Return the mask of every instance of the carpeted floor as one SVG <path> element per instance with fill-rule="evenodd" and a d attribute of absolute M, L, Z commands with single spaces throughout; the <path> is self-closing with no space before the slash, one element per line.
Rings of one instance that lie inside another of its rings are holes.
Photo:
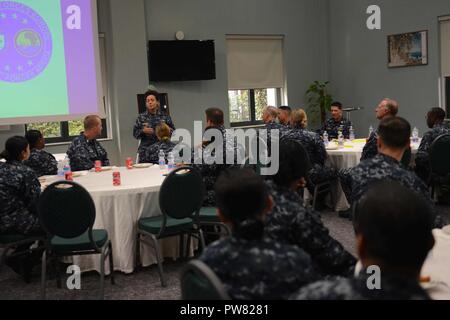
<path fill-rule="evenodd" d="M 168 282 L 168 286 L 164 288 L 161 287 L 157 270 L 155 266 L 138 270 L 134 273 L 130 275 L 125 275 L 120 273 L 116 273 L 116 285 L 111 285 L 108 277 L 105 282 L 105 299 L 116 300 L 175 300 L 181 298 L 179 279 L 180 272 L 185 262 L 177 262 L 165 261 L 164 268 Z M 18 276 L 7 267 L 4 267 L 0 273 L 0 299 L 14 300 L 23 299 L 29 300 L 40 299 L 40 284 L 39 271 L 38 269 L 30 284 L 25 284 L 19 276 Z M 47 287 L 47 299 L 58 300 L 91 300 L 98 299 L 99 295 L 99 276 L 95 273 L 82 274 L 81 290 L 77 291 L 73 291 L 66 289 L 56 289 L 56 281 L 49 281 Z M 339 218 L 337 213 L 323 212 L 322 217 L 324 224 L 329 228 L 331 235 L 341 242 L 348 251 L 355 255 L 354 233 L 350 220 Z M 444 218 L 450 222 L 450 207 L 442 208 L 444 213 Z"/>

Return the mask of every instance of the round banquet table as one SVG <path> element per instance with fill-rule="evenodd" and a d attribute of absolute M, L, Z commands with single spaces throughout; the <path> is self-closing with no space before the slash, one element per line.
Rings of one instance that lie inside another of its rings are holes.
<path fill-rule="evenodd" d="M 132 273 L 135 266 L 137 223 L 140 218 L 162 215 L 159 206 L 159 191 L 164 178 L 163 173 L 158 166 L 152 166 L 148 168 L 136 168 L 129 170 L 125 168 L 114 168 L 121 173 L 122 186 L 113 186 L 112 170 L 105 171 L 98 173 L 92 172 L 74 173 L 74 181 L 85 187 L 92 197 L 96 208 L 96 218 L 93 229 L 103 229 L 107 230 L 113 249 L 114 269 L 126 273 Z M 73 256 L 73 263 L 79 266 L 82 271 L 100 270 L 100 262 L 99 255 L 89 255 L 85 256 Z M 160 244 L 163 256 L 175 259 L 179 256 L 179 236 L 160 240 Z M 156 263 L 156 256 L 152 247 L 141 244 L 141 262 L 144 267 Z M 52 183 L 50 176 L 45 183 Z M 109 267 L 104 269 L 109 274 Z"/>
<path fill-rule="evenodd" d="M 336 143 L 331 142 L 327 148 L 328 157 L 326 165 L 338 169 L 349 169 L 355 167 L 359 164 L 365 144 L 365 139 L 358 139 L 351 142 L 347 141 L 343 147 L 338 147 Z M 339 181 L 332 186 L 334 197 L 334 201 L 333 206 L 336 211 L 344 211 L 350 208 L 350 207 L 341 186 Z M 412 163 L 414 160 L 414 156 L 417 152 L 420 142 L 411 144 L 412 156 Z"/>

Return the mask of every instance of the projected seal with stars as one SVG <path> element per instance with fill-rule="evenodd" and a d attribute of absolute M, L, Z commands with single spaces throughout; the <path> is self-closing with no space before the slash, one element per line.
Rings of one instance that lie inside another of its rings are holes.
<path fill-rule="evenodd" d="M 51 33 L 44 19 L 31 8 L 23 4 L 12 1 L 0 1 L 0 81 L 16 83 L 33 79 L 42 73 L 49 64 L 52 54 L 52 38 Z"/>

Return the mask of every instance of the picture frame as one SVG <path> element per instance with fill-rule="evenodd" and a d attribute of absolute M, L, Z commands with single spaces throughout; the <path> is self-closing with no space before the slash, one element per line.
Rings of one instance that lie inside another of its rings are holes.
<path fill-rule="evenodd" d="M 393 68 L 428 65 L 428 30 L 423 30 L 419 31 L 392 35 L 388 35 L 387 39 L 388 41 L 388 67 Z"/>

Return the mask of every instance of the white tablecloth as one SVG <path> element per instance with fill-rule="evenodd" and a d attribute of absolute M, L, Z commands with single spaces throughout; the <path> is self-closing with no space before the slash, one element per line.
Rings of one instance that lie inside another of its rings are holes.
<path fill-rule="evenodd" d="M 433 232 L 435 239 L 435 245 L 424 264 L 421 272 L 422 276 L 429 276 L 431 280 L 430 284 L 426 284 L 428 292 L 433 299 L 440 300 L 450 300 L 450 225 L 443 229 L 435 229 Z"/>
<path fill-rule="evenodd" d="M 99 173 L 90 172 L 85 176 L 75 177 L 74 181 L 85 187 L 91 195 L 96 207 L 96 217 L 94 229 L 106 229 L 113 246 L 114 269 L 127 273 L 133 272 L 135 265 L 135 252 L 137 221 L 142 217 L 148 217 L 161 215 L 158 198 L 160 187 L 164 179 L 163 173 L 157 165 L 149 168 L 128 170 L 124 168 L 118 168 L 121 174 L 122 185 L 117 187 L 113 186 L 112 170 Z M 83 271 L 100 270 L 99 255 L 73 257 L 73 262 L 80 267 Z M 170 257 L 174 259 L 179 256 L 179 237 L 162 239 L 160 243 L 164 257 Z M 141 256 L 141 263 L 146 266 L 157 263 L 153 248 L 142 245 Z M 110 268 L 106 267 L 107 274 Z"/>
<path fill-rule="evenodd" d="M 352 142 L 354 143 L 347 142 L 343 148 L 336 148 L 335 144 L 330 144 L 330 147 L 326 149 L 328 154 L 327 165 L 337 169 L 349 169 L 357 166 L 360 162 L 361 157 L 365 142 Z M 336 183 L 333 187 L 332 191 L 334 196 L 334 207 L 335 211 L 344 211 L 350 208 L 350 207 L 340 184 L 341 183 Z M 411 144 L 412 152 L 412 161 L 414 160 L 414 156 L 417 152 L 420 142 L 419 143 Z"/>

